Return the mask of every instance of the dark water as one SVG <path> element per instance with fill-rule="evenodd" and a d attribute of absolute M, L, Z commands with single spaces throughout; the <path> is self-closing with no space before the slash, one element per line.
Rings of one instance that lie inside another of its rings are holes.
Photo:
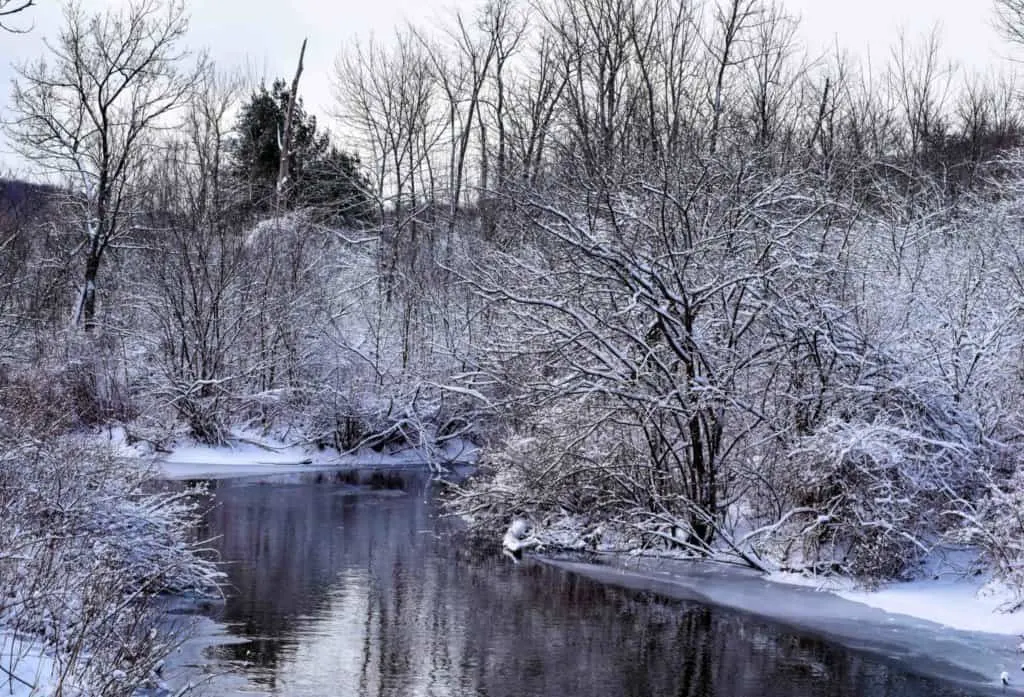
<path fill-rule="evenodd" d="M 789 697 L 953 696 L 971 694 L 960 688 L 906 673 L 902 667 L 738 613 L 607 586 L 539 563 L 512 564 L 498 556 L 480 561 L 455 552 L 447 536 L 447 521 L 439 518 L 430 483 L 412 474 L 405 479 L 359 487 L 333 482 L 270 485 L 220 481 L 206 524 L 228 566 L 232 592 L 219 618 L 244 641 L 207 650 L 213 671 L 231 671 L 244 680 L 235 694 L 532 697 L 612 696 Z"/>

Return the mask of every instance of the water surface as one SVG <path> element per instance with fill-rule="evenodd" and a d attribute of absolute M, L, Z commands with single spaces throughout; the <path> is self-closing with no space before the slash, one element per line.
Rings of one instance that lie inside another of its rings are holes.
<path fill-rule="evenodd" d="M 357 486 L 321 474 L 319 482 L 261 484 L 244 480 L 216 482 L 216 504 L 206 516 L 203 534 L 217 537 L 215 544 L 227 564 L 231 593 L 218 617 L 239 640 L 207 649 L 204 670 L 231 678 L 210 684 L 210 694 L 260 694 L 302 697 L 314 695 L 536 697 L 606 696 L 852 697 L 973 695 L 964 687 L 909 673 L 906 666 L 742 613 L 635 589 L 616 588 L 536 561 L 515 565 L 496 555 L 481 559 L 457 551 L 448 535 L 450 522 L 438 516 L 434 487 L 424 476 L 407 474 Z"/>

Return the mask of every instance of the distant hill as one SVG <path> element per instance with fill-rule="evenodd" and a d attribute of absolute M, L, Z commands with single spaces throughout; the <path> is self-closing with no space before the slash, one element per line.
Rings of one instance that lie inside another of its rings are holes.
<path fill-rule="evenodd" d="M 0 178 L 0 219 L 26 218 L 43 210 L 59 191 L 56 187 L 14 179 L 8 179 Z"/>

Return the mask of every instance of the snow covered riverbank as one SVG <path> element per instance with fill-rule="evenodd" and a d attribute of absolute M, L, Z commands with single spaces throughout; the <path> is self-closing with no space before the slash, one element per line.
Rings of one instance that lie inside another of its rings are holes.
<path fill-rule="evenodd" d="M 0 442 L 0 603 L 0 689 L 11 695 L 127 694 L 161 687 L 160 664 L 178 640 L 177 632 L 166 631 L 153 600 L 167 595 L 217 598 L 224 575 L 191 538 L 197 514 L 190 490 L 168 491 L 154 488 L 151 468 L 125 462 L 114 449 L 73 437 L 51 437 L 44 442 L 25 437 Z"/>
<path fill-rule="evenodd" d="M 1012 694 L 1024 694 L 1024 673 L 1016 635 L 1024 629 L 1024 615 L 996 613 L 997 598 L 975 595 L 977 585 L 966 580 L 926 581 L 898 584 L 876 591 L 858 591 L 833 584 L 831 588 L 783 576 L 770 576 L 728 565 L 621 555 L 603 555 L 594 561 L 540 555 L 537 560 L 598 581 L 675 598 L 709 604 L 759 616 L 789 626 L 802 633 L 829 639 L 848 647 L 899 662 L 915 672 L 954 681 L 975 689 L 999 688 L 999 674 L 1009 672 L 1011 683 L 1006 689 Z"/>
<path fill-rule="evenodd" d="M 354 453 L 342 454 L 332 448 L 318 449 L 254 433 L 241 431 L 235 433 L 227 445 L 211 446 L 183 440 L 173 446 L 170 453 L 153 455 L 126 445 L 122 433 L 113 433 L 110 437 L 127 457 L 152 457 L 163 477 L 172 480 L 207 479 L 280 475 L 284 474 L 364 468 L 436 467 L 451 464 L 470 464 L 476 461 L 477 447 L 463 441 L 452 441 L 430 453 L 414 448 L 381 452 L 366 448 Z"/>
<path fill-rule="evenodd" d="M 890 583 L 873 590 L 860 589 L 850 580 L 816 579 L 787 574 L 777 574 L 768 578 L 784 584 L 806 586 L 835 594 L 843 598 L 891 613 L 927 620 L 956 630 L 1006 635 L 1015 638 L 1014 645 L 1019 645 L 1024 632 L 1024 613 L 1003 611 L 1014 599 L 1014 595 L 1002 586 L 988 582 L 981 576 L 949 576 Z"/>

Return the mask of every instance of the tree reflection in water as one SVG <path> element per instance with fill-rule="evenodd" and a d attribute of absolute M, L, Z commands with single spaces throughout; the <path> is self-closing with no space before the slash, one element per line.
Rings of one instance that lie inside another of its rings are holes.
<path fill-rule="evenodd" d="M 904 672 L 900 667 L 736 613 L 607 586 L 534 562 L 515 566 L 499 555 L 473 560 L 451 548 L 447 535 L 449 521 L 439 518 L 428 479 L 410 474 L 387 488 L 358 487 L 334 481 L 266 485 L 222 482 L 201 534 L 215 537 L 233 588 L 221 618 L 247 642 L 214 649 L 213 659 L 245 673 L 254 689 L 284 695 L 567 697 L 574 695 L 611 695 L 712 697 L 941 696 L 965 693 Z"/>

